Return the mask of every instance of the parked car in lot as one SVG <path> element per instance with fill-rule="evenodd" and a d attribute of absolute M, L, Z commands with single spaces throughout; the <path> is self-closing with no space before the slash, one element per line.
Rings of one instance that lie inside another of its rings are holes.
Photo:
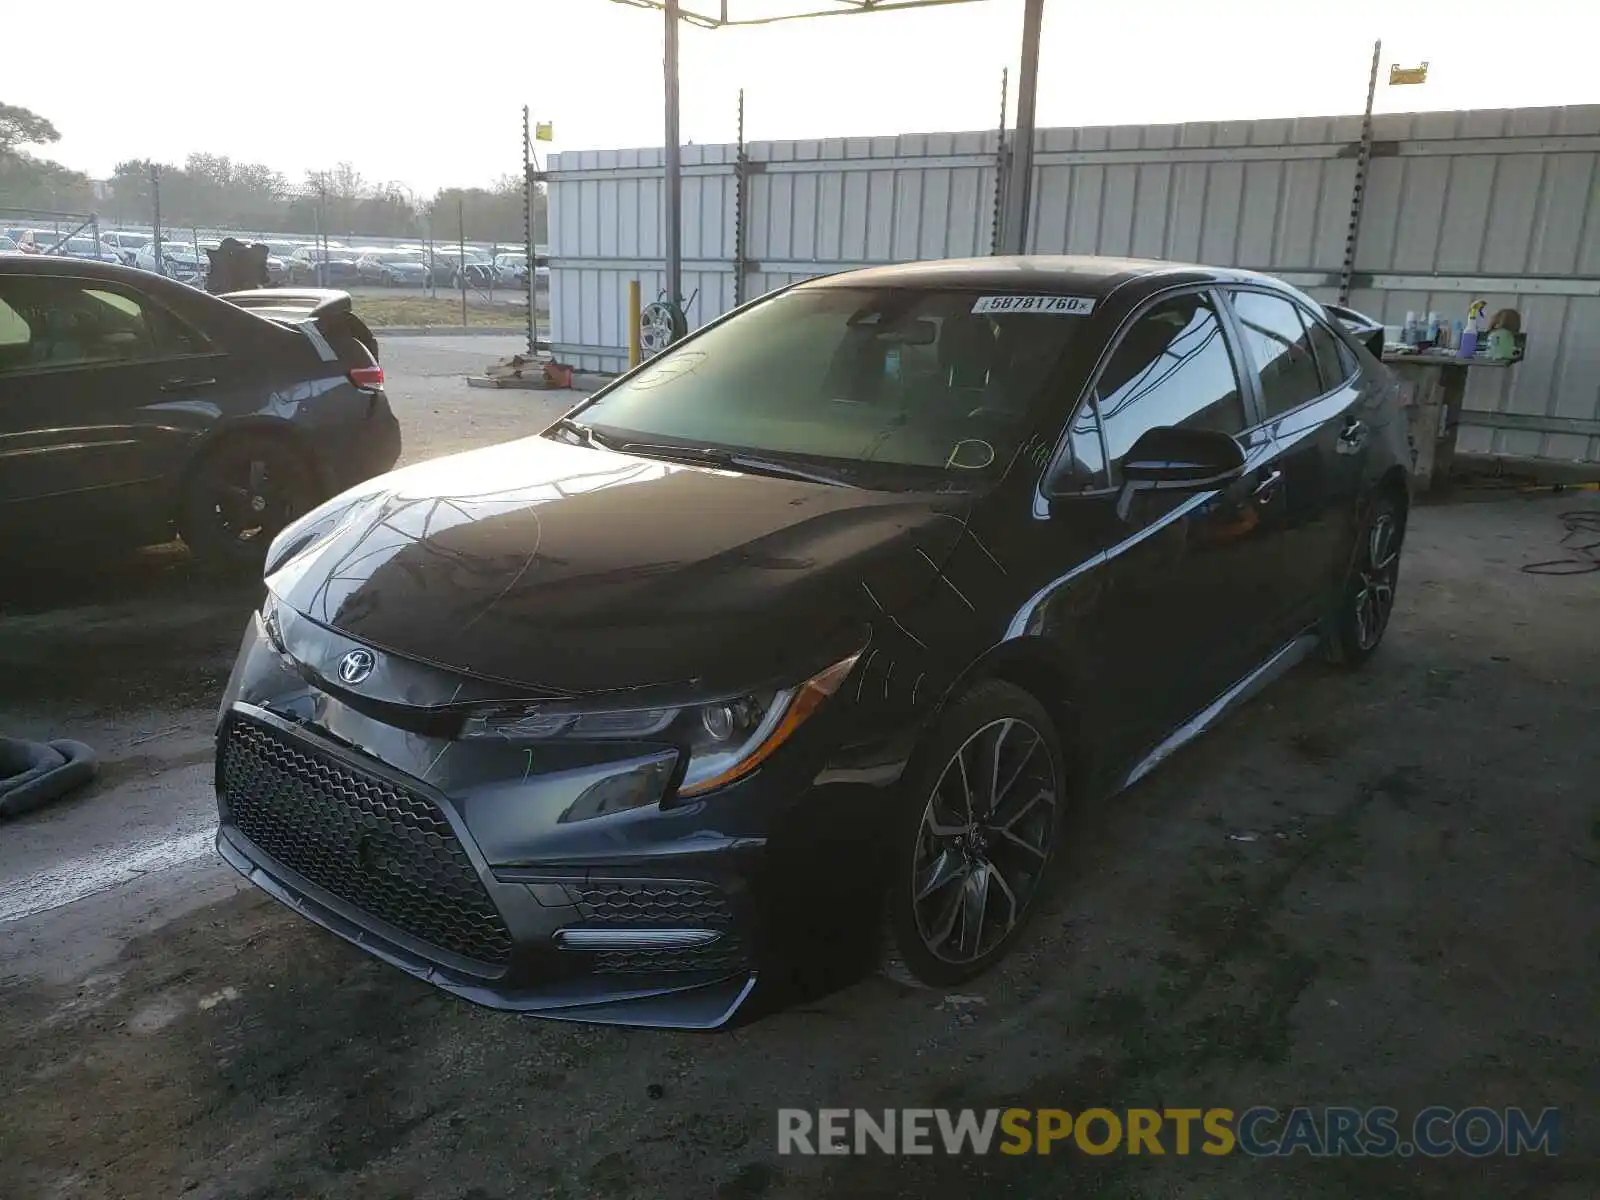
<path fill-rule="evenodd" d="M 269 541 L 286 524 L 338 491 L 390 468 L 399 453 L 399 430 L 387 403 L 372 333 L 353 316 L 345 293 L 251 292 L 244 298 L 257 312 L 145 271 L 53 255 L 0 258 L 0 548 L 8 557 L 64 547 L 79 553 L 182 537 L 199 556 L 222 563 L 259 563 Z M 315 337 L 290 320 L 315 320 Z"/>
<path fill-rule="evenodd" d="M 1254 272 L 1093 258 L 990 259 L 882 267 L 802 282 L 710 324 L 595 394 L 539 436 L 410 467 L 347 492 L 284 529 L 265 559 L 266 599 L 243 644 L 218 724 L 219 851 L 260 887 L 387 962 L 485 1005 L 587 1019 L 702 1027 L 727 1021 L 763 974 L 846 960 L 860 942 L 902 979 L 947 988 L 979 975 L 1013 948 L 1060 853 L 1067 803 L 1125 788 L 1256 690 L 1313 652 L 1357 666 L 1378 648 L 1391 612 L 1408 509 L 1406 435 L 1394 381 L 1363 339 L 1305 294 Z"/>
<path fill-rule="evenodd" d="M 384 286 L 421 287 L 426 284 L 428 272 L 426 264 L 420 256 L 412 252 L 398 251 L 377 251 L 359 258 L 356 263 L 359 282 Z"/>
<path fill-rule="evenodd" d="M 288 283 L 288 261 L 300 247 L 300 243 L 270 240 L 263 243 L 268 247 L 267 269 L 272 286 L 281 286 Z"/>
<path fill-rule="evenodd" d="M 484 252 L 468 247 L 464 254 L 458 247 L 435 246 L 426 260 L 431 262 L 430 283 L 459 289 L 465 281 L 466 286 L 486 289 L 495 283 L 495 268 L 492 258 Z"/>
<path fill-rule="evenodd" d="M 117 255 L 119 261 L 126 265 L 134 266 L 136 253 L 152 241 L 152 235 L 122 231 L 109 231 L 101 234 L 101 241 Z"/>
<path fill-rule="evenodd" d="M 502 252 L 493 258 L 497 281 L 501 286 L 527 288 L 529 276 L 527 258 L 525 253 Z"/>
<path fill-rule="evenodd" d="M 115 250 L 90 236 L 74 236 L 67 239 L 51 253 L 77 258 L 121 264 L 122 260 L 120 254 Z"/>
<path fill-rule="evenodd" d="M 20 251 L 24 253 L 39 254 L 52 252 L 64 242 L 68 235 L 65 230 L 59 231 L 29 228 L 20 228 L 10 234 L 17 243 Z"/>
<path fill-rule="evenodd" d="M 135 267 L 144 271 L 161 274 L 184 283 L 203 285 L 207 273 L 208 265 L 204 256 L 198 253 L 193 245 L 188 243 L 162 241 L 160 248 L 160 262 L 157 261 L 156 244 L 153 240 L 135 254 Z"/>
<path fill-rule="evenodd" d="M 330 245 L 326 250 L 316 246 L 299 246 L 286 262 L 286 276 L 289 286 L 349 286 L 358 282 L 355 258 L 344 248 Z"/>

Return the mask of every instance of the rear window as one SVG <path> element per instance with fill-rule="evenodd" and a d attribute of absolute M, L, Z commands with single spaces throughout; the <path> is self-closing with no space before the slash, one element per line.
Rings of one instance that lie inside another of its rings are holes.
<path fill-rule="evenodd" d="M 1259 378 L 1263 403 L 1269 418 L 1288 411 L 1322 394 L 1325 390 L 1298 306 L 1281 297 L 1259 292 L 1233 292 L 1233 304 Z"/>
<path fill-rule="evenodd" d="M 777 296 L 661 355 L 640 374 L 612 389 L 583 412 L 581 420 L 622 441 L 667 441 L 838 463 L 856 475 L 893 473 L 895 468 L 966 482 L 1002 472 L 1023 439 L 1049 375 L 1081 336 L 1087 322 L 1080 315 L 982 310 L 979 295 L 970 292 L 829 287 L 802 289 Z"/>

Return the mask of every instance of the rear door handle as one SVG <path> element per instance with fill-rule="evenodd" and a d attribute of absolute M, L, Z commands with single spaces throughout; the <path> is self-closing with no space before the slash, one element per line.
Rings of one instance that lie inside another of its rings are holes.
<path fill-rule="evenodd" d="M 213 385 L 217 382 L 213 376 L 206 378 L 174 378 L 163 381 L 160 387 L 163 392 L 189 391 Z"/>
<path fill-rule="evenodd" d="M 1365 444 L 1368 434 L 1368 428 L 1366 424 L 1358 419 L 1349 418 L 1338 437 L 1339 451 L 1346 454 L 1358 452 Z"/>
<path fill-rule="evenodd" d="M 1251 497 L 1257 504 L 1264 505 L 1272 501 L 1280 488 L 1282 479 L 1282 470 L 1274 468 L 1258 483 L 1251 493 Z"/>

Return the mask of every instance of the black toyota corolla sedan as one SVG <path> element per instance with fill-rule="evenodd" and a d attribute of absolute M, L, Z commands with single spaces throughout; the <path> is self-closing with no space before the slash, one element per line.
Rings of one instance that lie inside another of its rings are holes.
<path fill-rule="evenodd" d="M 818 278 L 744 306 L 619 379 L 538 436 L 408 468 L 341 495 L 284 530 L 267 555 L 267 600 L 250 624 L 219 716 L 219 851 L 251 880 L 313 920 L 445 990 L 494 1006 L 585 1019 L 710 1028 L 729 1020 L 757 983 L 864 941 L 898 977 L 940 987 L 976 976 L 1014 946 L 1054 862 L 1068 803 L 1122 789 L 1230 708 L 1311 653 L 1358 665 L 1380 644 L 1391 609 L 1408 507 L 1407 445 L 1393 381 L 1343 315 L 1272 279 L 1245 272 L 1082 257 L 918 263 Z"/>
<path fill-rule="evenodd" d="M 342 292 L 256 291 L 218 297 L 148 272 L 110 264 L 35 255 L 0 255 L 0 557 L 18 560 L 159 542 L 179 534 L 204 560 L 258 566 L 271 539 L 289 521 L 334 494 L 393 467 L 400 449 L 400 431 L 385 396 L 375 341 Z"/>

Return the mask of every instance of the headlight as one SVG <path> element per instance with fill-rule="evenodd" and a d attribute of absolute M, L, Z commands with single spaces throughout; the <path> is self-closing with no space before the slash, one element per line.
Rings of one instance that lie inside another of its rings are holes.
<path fill-rule="evenodd" d="M 460 734 L 462 738 L 496 738 L 520 743 L 561 739 L 590 740 L 656 738 L 677 744 L 687 753 L 688 763 L 678 794 L 691 797 L 722 787 L 748 774 L 773 753 L 843 684 L 860 653 L 845 658 L 795 687 L 743 695 L 694 706 L 622 710 L 584 710 L 559 702 L 487 707 L 467 717 Z"/>
<path fill-rule="evenodd" d="M 275 650 L 280 654 L 287 654 L 282 632 L 280 613 L 280 600 L 269 588 L 265 594 L 259 613 L 261 624 L 267 638 Z"/>

